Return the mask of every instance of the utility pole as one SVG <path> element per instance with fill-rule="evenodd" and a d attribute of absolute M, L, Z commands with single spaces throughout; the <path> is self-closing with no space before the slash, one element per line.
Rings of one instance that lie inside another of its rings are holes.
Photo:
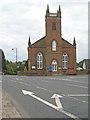
<path fill-rule="evenodd" d="M 16 50 L 16 76 L 17 74 L 17 48 L 15 48 Z M 11 49 L 14 50 L 14 48 Z"/>

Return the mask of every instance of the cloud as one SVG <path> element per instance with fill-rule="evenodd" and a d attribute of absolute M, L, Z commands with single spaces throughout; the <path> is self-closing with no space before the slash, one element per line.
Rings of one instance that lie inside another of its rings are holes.
<path fill-rule="evenodd" d="M 18 47 L 18 60 L 28 59 L 27 58 L 27 44 L 29 36 L 30 36 L 31 40 L 32 43 L 38 40 L 42 37 L 45 36 L 45 17 L 47 4 L 49 4 L 50 8 L 50 12 L 57 12 L 57 10 L 59 6 L 59 4 L 61 5 L 62 17 L 62 34 L 63 38 L 64 38 L 70 42 L 73 43 L 73 38 L 76 37 L 78 56 L 78 61 L 83 60 L 81 59 L 87 58 L 87 48 L 81 46 L 87 46 L 88 44 L 88 38 L 87 34 L 88 30 L 88 6 L 88 1 L 86 0 L 68 0 L 70 1 L 64 0 L 43 0 L 45 1 L 40 0 L 36 1 L 37 0 L 2 0 L 4 1 L 0 1 L 0 29 L 0 48 L 2 48 L 3 49 L 5 53 L 6 59 L 13 60 L 15 61 L 15 51 L 12 52 L 11 50 L 12 46 L 14 48 Z"/>

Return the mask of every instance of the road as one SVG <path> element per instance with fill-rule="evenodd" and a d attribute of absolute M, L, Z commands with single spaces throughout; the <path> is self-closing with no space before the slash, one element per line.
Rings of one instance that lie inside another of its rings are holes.
<path fill-rule="evenodd" d="M 9 96 L 14 103 L 17 108 L 25 118 L 88 118 L 88 96 L 89 98 L 88 89 L 88 76 L 86 75 L 78 76 L 80 75 L 74 76 L 49 76 L 43 77 L 37 76 L 39 77 L 29 76 L 17 76 L 3 75 L 2 78 L 2 87 L 9 95 Z"/>

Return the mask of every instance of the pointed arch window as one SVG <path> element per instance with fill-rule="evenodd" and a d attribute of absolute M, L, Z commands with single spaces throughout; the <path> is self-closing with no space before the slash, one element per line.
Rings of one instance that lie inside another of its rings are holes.
<path fill-rule="evenodd" d="M 57 71 L 57 62 L 58 61 L 54 60 L 52 62 L 52 71 Z"/>
<path fill-rule="evenodd" d="M 53 41 L 52 44 L 52 51 L 56 51 L 56 41 Z"/>
<path fill-rule="evenodd" d="M 52 30 L 56 30 L 56 22 L 53 22 L 52 25 Z"/>
<path fill-rule="evenodd" d="M 63 56 L 63 69 L 67 69 L 68 67 L 68 57 L 66 53 L 64 53 Z"/>
<path fill-rule="evenodd" d="M 43 69 L 43 56 L 41 52 L 40 51 L 37 55 L 37 69 Z"/>

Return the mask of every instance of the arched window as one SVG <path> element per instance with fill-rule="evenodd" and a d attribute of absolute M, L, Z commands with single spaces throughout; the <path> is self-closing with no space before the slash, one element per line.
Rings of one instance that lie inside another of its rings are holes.
<path fill-rule="evenodd" d="M 68 67 L 68 58 L 67 54 L 63 54 L 63 69 L 67 69 Z"/>
<path fill-rule="evenodd" d="M 52 51 L 56 51 L 56 41 L 53 41 L 52 44 Z"/>
<path fill-rule="evenodd" d="M 58 61 L 54 60 L 52 62 L 52 71 L 57 71 L 57 62 Z"/>
<path fill-rule="evenodd" d="M 52 30 L 56 30 L 56 23 L 54 21 L 52 24 Z"/>
<path fill-rule="evenodd" d="M 42 53 L 39 52 L 37 55 L 37 69 L 42 69 L 43 67 L 43 58 Z"/>

